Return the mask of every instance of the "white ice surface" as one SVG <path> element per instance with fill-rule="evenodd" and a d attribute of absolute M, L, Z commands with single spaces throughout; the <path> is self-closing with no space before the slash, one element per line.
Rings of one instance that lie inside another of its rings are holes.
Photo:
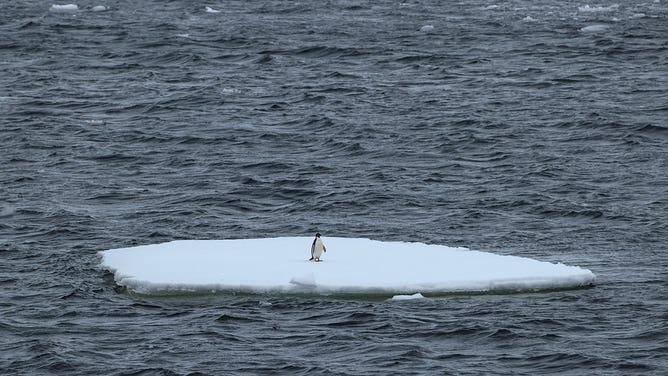
<path fill-rule="evenodd" d="M 320 262 L 309 262 L 311 237 L 283 237 L 277 238 L 230 240 L 186 240 L 150 245 L 101 251 L 101 266 L 114 273 L 116 283 L 138 293 L 156 293 L 178 291 L 292 292 L 328 293 L 382 293 L 396 294 L 502 291 L 524 291 L 585 286 L 593 283 L 595 275 L 586 269 L 513 256 L 504 256 L 465 249 L 419 243 L 385 242 L 355 238 L 323 237 L 327 250 Z"/>
<path fill-rule="evenodd" d="M 581 28 L 579 31 L 585 33 L 597 33 L 606 31 L 610 28 L 609 27 L 608 25 L 600 24 L 594 24 L 596 25 L 592 25 Z"/>
<path fill-rule="evenodd" d="M 619 8 L 619 4 L 614 4 L 607 7 L 603 6 L 589 6 L 588 4 L 583 6 L 578 7 L 579 12 L 610 12 L 615 11 Z"/>
<path fill-rule="evenodd" d="M 71 12 L 76 11 L 79 9 L 77 4 L 66 4 L 62 5 L 56 4 L 52 4 L 50 11 L 55 12 Z"/>
<path fill-rule="evenodd" d="M 391 298 L 391 300 L 411 300 L 422 299 L 425 297 L 420 293 L 414 293 L 416 294 L 408 295 L 396 295 Z"/>
<path fill-rule="evenodd" d="M 420 31 L 425 33 L 429 33 L 434 31 L 434 26 L 432 25 L 425 25 L 420 28 Z"/>

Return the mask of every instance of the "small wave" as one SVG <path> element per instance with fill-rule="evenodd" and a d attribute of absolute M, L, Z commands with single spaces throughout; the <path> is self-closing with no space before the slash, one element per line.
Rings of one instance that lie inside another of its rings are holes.
<path fill-rule="evenodd" d="M 362 78 L 360 76 L 348 73 L 342 73 L 338 71 L 334 71 L 334 72 L 329 73 L 324 77 L 332 78 L 351 79 L 358 79 Z"/>
<path fill-rule="evenodd" d="M 248 316 L 238 316 L 227 314 L 224 313 L 217 318 L 216 317 L 215 321 L 223 323 L 229 323 L 252 322 L 262 322 L 266 320 L 258 319 Z"/>
<path fill-rule="evenodd" d="M 668 127 L 652 124 L 647 124 L 637 127 L 635 130 L 640 133 L 652 134 L 661 135 L 667 135 L 668 129 Z"/>
<path fill-rule="evenodd" d="M 293 166 L 285 163 L 279 162 L 258 162 L 256 163 L 252 163 L 241 166 L 241 168 L 245 170 L 248 169 L 255 169 L 271 171 L 287 171 L 292 170 Z"/>
<path fill-rule="evenodd" d="M 31 20 L 21 25 L 18 29 L 20 30 L 24 29 L 28 29 L 35 28 L 41 26 L 40 23 L 36 22 Z"/>
<path fill-rule="evenodd" d="M 262 54 L 260 58 L 256 59 L 254 62 L 257 64 L 268 64 L 274 61 L 274 58 L 269 54 Z"/>
<path fill-rule="evenodd" d="M 358 56 L 363 54 L 356 49 L 350 48 L 346 48 L 323 46 L 314 46 L 310 47 L 301 48 L 291 52 L 290 54 L 307 57 L 315 58 L 332 57 Z"/>
<path fill-rule="evenodd" d="M 396 59 L 397 62 L 411 63 L 418 62 L 430 62 L 436 59 L 437 58 L 433 55 L 411 55 L 407 56 L 403 56 Z"/>
<path fill-rule="evenodd" d="M 372 313 L 362 312 L 355 312 L 340 318 L 337 318 L 336 321 L 326 324 L 327 326 L 332 327 L 340 327 L 363 326 L 367 324 L 375 322 L 378 319 L 376 315 Z"/>

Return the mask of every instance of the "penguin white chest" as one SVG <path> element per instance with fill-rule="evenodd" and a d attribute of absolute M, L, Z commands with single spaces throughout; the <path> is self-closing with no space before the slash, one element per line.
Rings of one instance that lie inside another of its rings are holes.
<path fill-rule="evenodd" d="M 315 258 L 319 258 L 322 256 L 324 248 L 324 244 L 322 240 L 319 238 L 317 238 L 314 243 L 313 248 L 313 257 Z"/>

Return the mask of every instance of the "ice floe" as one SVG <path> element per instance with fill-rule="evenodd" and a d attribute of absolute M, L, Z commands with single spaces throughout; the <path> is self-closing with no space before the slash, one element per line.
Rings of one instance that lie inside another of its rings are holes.
<path fill-rule="evenodd" d="M 52 4 L 50 11 L 55 12 L 74 12 L 79 10 L 78 5 L 74 4 L 65 4 L 61 5 L 57 4 Z"/>
<path fill-rule="evenodd" d="M 591 6 L 587 4 L 588 5 L 581 6 L 577 9 L 581 12 L 608 12 L 615 11 L 619 9 L 619 5 L 618 4 L 614 4 L 609 6 Z"/>
<path fill-rule="evenodd" d="M 603 32 L 609 29 L 609 26 L 604 24 L 594 24 L 596 25 L 592 25 L 581 28 L 579 31 L 585 33 L 596 33 Z"/>
<path fill-rule="evenodd" d="M 330 294 L 334 293 L 395 294 L 507 291 L 526 291 L 587 286 L 593 283 L 595 276 L 591 271 L 578 267 L 539 261 L 533 259 L 418 243 L 376 241 L 367 239 L 330 237 L 324 238 L 326 249 L 322 262 L 309 262 L 311 237 L 282 237 L 278 238 L 226 240 L 182 240 L 165 243 L 100 251 L 101 267 L 114 273 L 116 283 L 132 291 L 145 294 L 186 291 L 276 292 Z"/>
<path fill-rule="evenodd" d="M 420 28 L 420 30 L 421 32 L 426 33 L 430 33 L 434 31 L 434 26 L 432 25 L 425 25 Z"/>

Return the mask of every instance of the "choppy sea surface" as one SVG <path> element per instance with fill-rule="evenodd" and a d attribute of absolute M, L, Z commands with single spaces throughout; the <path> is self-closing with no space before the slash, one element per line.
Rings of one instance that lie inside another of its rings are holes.
<path fill-rule="evenodd" d="M 668 2 L 664 0 L 628 1 L 300 1 L 76 1 L 77 7 L 53 7 L 51 1 L 17 0 L 0 3 L 0 373 L 4 375 L 218 375 L 273 374 L 300 375 L 535 375 L 540 374 L 665 375 L 668 367 Z M 98 268 L 100 250 L 184 239 L 221 239 L 311 235 L 316 231 L 331 236 L 426 242 L 565 263 L 590 269 L 598 276 L 594 288 L 519 294 L 456 295 L 390 302 L 387 297 L 205 294 L 160 297 L 131 294 L 115 285 L 111 274 Z"/>

